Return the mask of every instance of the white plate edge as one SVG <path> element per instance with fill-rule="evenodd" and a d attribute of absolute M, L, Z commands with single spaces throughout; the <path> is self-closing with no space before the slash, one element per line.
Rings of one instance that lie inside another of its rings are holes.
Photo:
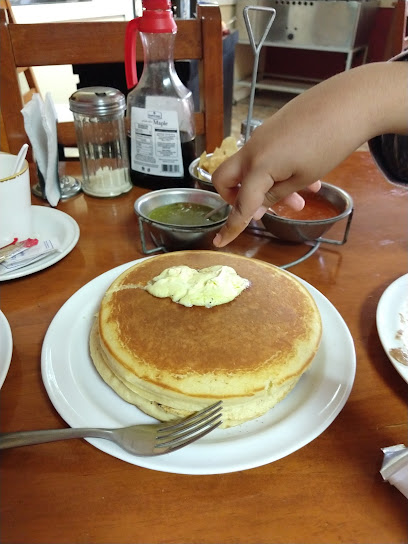
<path fill-rule="evenodd" d="M 408 367 L 401 363 L 390 354 L 389 350 L 391 346 L 388 343 L 381 323 L 384 310 L 384 308 L 388 303 L 389 297 L 390 299 L 396 290 L 397 293 L 400 289 L 400 284 L 403 285 L 406 281 L 408 284 L 408 273 L 399 277 L 389 284 L 383 292 L 378 302 L 376 312 L 376 323 L 378 335 L 385 353 L 396 370 L 406 383 L 408 383 Z M 395 340 L 396 344 L 399 341 Z M 392 347 L 398 347 L 397 345 Z"/>
<path fill-rule="evenodd" d="M 55 214 L 56 218 L 58 215 L 64 223 L 72 227 L 72 237 L 70 242 L 59 252 L 53 254 L 41 260 L 35 262 L 25 267 L 6 273 L 0 275 L 0 281 L 4 281 L 16 279 L 30 275 L 43 270 L 57 263 L 70 253 L 77 243 L 80 236 L 80 229 L 78 224 L 72 216 L 61 210 L 44 206 L 39 206 L 33 205 L 32 208 L 36 210 L 34 213 L 37 213 L 37 210 L 42 210 L 40 213 L 48 213 Z M 42 211 L 47 210 L 46 212 Z"/>
<path fill-rule="evenodd" d="M 0 327 L 4 327 L 4 333 L 8 340 L 8 348 L 5 354 L 5 364 L 3 368 L 0 367 L 0 390 L 3 385 L 8 373 L 10 366 L 12 357 L 13 349 L 13 338 L 11 328 L 7 319 L 4 313 L 0 309 Z"/>
<path fill-rule="evenodd" d="M 142 462 L 147 458 L 140 458 L 141 462 L 137 462 L 129 461 L 129 454 L 119 449 L 119 453 L 113 456 L 141 467 L 160 471 L 187 474 L 217 474 L 249 469 L 269 463 L 286 456 L 314 440 L 317 437 L 331 424 L 343 408 L 351 392 L 354 382 L 356 367 L 356 356 L 354 342 L 351 334 L 344 320 L 341 315 L 331 302 L 319 291 L 303 279 L 290 273 L 300 281 L 311 293 L 313 297 L 315 291 L 322 299 L 335 313 L 343 326 L 343 329 L 349 340 L 350 344 L 352 360 L 349 362 L 350 366 L 350 374 L 348 382 L 344 386 L 341 398 L 339 398 L 334 410 L 326 417 L 314 431 L 312 437 L 306 437 L 303 443 L 297 447 L 280 456 L 275 459 L 271 459 L 259 464 L 248 463 L 246 467 L 243 463 L 237 467 L 232 466 L 230 470 L 223 469 L 218 471 L 188 470 L 181 472 L 178 470 L 172 470 L 168 467 L 162 468 L 155 466 L 149 466 L 149 462 Z M 83 286 L 58 310 L 62 311 L 65 305 L 76 295 L 80 296 L 80 292 L 88 286 L 88 284 L 109 273 L 113 274 L 111 280 L 112 282 L 118 275 L 131 266 L 149 257 L 145 257 L 118 266 L 101 274 Z M 112 456 L 111 447 L 105 441 L 96 439 L 86 439 L 92 444 L 99 449 Z M 44 355 L 42 352 L 42 364 L 43 382 L 51 401 L 58 413 L 60 413 L 54 402 L 52 389 L 49 388 L 43 372 Z M 43 350 L 46 346 L 47 335 L 52 333 L 50 324 L 43 342 Z"/>

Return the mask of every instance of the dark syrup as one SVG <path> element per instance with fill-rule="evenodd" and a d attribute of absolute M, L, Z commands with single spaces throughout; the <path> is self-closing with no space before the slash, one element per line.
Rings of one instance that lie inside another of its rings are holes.
<path fill-rule="evenodd" d="M 177 177 L 161 176 L 141 173 L 130 168 L 130 176 L 133 184 L 137 186 L 153 190 L 168 188 L 189 188 L 194 187 L 194 182 L 189 173 L 189 166 L 196 157 L 195 139 L 181 143 L 181 147 L 183 162 L 184 175 L 181 177 Z M 130 137 L 128 137 L 128 143 L 129 157 L 131 156 L 130 147 Z"/>

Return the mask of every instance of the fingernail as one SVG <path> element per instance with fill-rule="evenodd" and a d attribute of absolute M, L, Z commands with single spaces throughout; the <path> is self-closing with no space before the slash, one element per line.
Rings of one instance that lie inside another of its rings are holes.
<path fill-rule="evenodd" d="M 219 246 L 222 240 L 222 238 L 220 234 L 218 232 L 214 238 L 213 242 L 213 246 L 214 244 L 217 248 Z"/>
<path fill-rule="evenodd" d="M 265 206 L 261 206 L 255 213 L 253 217 L 254 220 L 260 220 L 267 211 L 268 208 Z"/>

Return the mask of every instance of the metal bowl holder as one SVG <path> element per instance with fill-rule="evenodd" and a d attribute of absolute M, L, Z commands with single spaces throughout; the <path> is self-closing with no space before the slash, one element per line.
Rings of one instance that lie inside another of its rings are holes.
<path fill-rule="evenodd" d="M 253 68 L 248 111 L 246 129 L 244 137 L 246 142 L 250 136 L 251 123 L 253 114 L 253 108 L 260 53 L 261 49 L 276 16 L 276 10 L 273 8 L 257 6 L 245 6 L 243 11 L 244 19 L 248 34 L 250 43 L 254 54 L 254 64 Z M 299 264 L 314 254 L 319 248 L 321 243 L 340 245 L 346 244 L 353 214 L 353 208 L 348 216 L 342 240 L 336 240 L 320 237 L 314 240 L 305 240 L 305 243 L 312 246 L 302 257 L 283 265 L 278 268 L 286 269 Z M 270 18 L 263 34 L 258 44 L 255 43 L 254 37 L 248 14 L 249 10 L 260 11 L 266 11 L 271 13 Z M 143 223 L 147 221 L 140 217 L 138 219 L 143 253 L 149 255 L 160 251 L 169 252 L 165 246 L 159 244 L 155 236 L 150 231 L 150 236 L 156 247 L 151 249 L 147 249 L 146 237 Z M 256 236 L 263 236 L 275 240 L 279 239 L 270 233 L 263 227 L 259 227 L 252 223 L 246 228 Z"/>
<path fill-rule="evenodd" d="M 254 63 L 252 75 L 246 130 L 244 137 L 246 142 L 249 138 L 252 118 L 255 93 L 258 70 L 260 52 L 276 16 L 276 11 L 274 8 L 258 6 L 245 6 L 243 12 L 244 19 L 249 39 L 254 55 Z M 312 245 L 305 255 L 293 261 L 279 267 L 285 270 L 302 262 L 314 254 L 320 246 L 321 243 L 325 243 L 337 245 L 341 245 L 346 244 L 353 214 L 353 208 L 348 216 L 342 240 L 336 240 L 320 237 L 314 240 L 304 242 Z M 255 41 L 248 12 L 251 11 L 263 11 L 270 12 L 270 18 L 262 35 L 257 45 Z M 267 237 L 276 240 L 278 239 L 264 228 L 251 225 L 247 229 L 251 231 L 254 235 Z"/>
<path fill-rule="evenodd" d="M 156 247 L 149 249 L 147 248 L 146 237 L 144 229 L 144 222 L 151 223 L 139 216 L 138 218 L 139 228 L 141 240 L 142 249 L 143 253 L 147 255 L 151 255 L 161 251 L 165 253 L 169 251 L 164 245 L 161 245 L 152 232 L 149 233 L 152 240 Z"/>

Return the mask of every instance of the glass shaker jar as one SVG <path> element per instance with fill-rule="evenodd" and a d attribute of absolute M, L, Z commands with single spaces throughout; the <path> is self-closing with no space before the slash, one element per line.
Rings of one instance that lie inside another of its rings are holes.
<path fill-rule="evenodd" d="M 126 102 L 125 97 L 119 90 L 108 87 L 85 87 L 72 94 L 69 100 L 70 108 L 74 115 L 74 121 L 83 178 L 82 189 L 86 194 L 99 197 L 113 197 L 129 191 L 133 187 L 130 178 L 125 126 L 125 118 Z"/>

